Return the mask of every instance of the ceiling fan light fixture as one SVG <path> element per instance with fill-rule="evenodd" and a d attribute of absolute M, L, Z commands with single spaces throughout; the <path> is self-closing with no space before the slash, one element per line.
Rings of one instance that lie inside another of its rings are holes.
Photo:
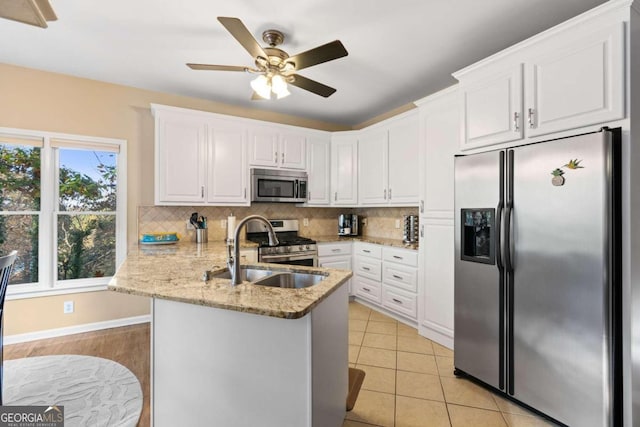
<path fill-rule="evenodd" d="M 280 99 L 290 95 L 290 93 L 288 90 L 286 81 L 284 77 L 278 74 L 277 74 L 272 77 L 271 81 L 272 91 L 277 95 L 277 99 Z"/>
<path fill-rule="evenodd" d="M 271 85 L 270 80 L 265 75 L 261 74 L 253 80 L 250 83 L 251 88 L 261 97 L 265 99 L 270 99 L 271 95 Z"/>

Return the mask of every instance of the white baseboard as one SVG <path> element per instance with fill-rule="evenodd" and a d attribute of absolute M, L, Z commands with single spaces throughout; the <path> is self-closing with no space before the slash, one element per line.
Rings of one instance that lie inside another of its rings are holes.
<path fill-rule="evenodd" d="M 3 337 L 3 341 L 4 345 L 9 345 L 37 340 L 57 337 L 99 330 L 150 322 L 151 315 L 141 315 L 132 317 L 116 319 L 106 321 L 77 325 L 66 327 L 39 331 L 21 334 L 10 335 Z"/>
<path fill-rule="evenodd" d="M 419 328 L 419 334 L 452 350 L 454 346 L 453 331 L 435 323 L 426 320 L 425 319 Z"/>

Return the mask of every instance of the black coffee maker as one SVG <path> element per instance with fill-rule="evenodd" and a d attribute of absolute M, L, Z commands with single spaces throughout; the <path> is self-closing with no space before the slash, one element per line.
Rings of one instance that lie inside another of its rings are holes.
<path fill-rule="evenodd" d="M 358 215 L 354 214 L 340 214 L 338 221 L 338 236 L 355 236 L 359 235 L 359 220 Z"/>

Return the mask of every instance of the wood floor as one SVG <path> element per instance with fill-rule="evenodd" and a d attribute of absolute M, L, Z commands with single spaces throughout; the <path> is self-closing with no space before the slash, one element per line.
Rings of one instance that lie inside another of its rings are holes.
<path fill-rule="evenodd" d="M 149 372 L 150 362 L 150 328 L 149 323 L 144 324 L 122 327 L 61 337 L 4 346 L 4 360 L 28 357 L 48 355 L 73 354 L 94 356 L 116 361 L 129 369 L 139 379 L 143 393 L 143 408 L 138 427 L 150 427 L 150 376 Z"/>

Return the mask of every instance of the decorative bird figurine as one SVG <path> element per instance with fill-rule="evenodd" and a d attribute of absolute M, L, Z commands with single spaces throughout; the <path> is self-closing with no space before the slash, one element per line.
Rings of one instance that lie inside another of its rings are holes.
<path fill-rule="evenodd" d="M 576 159 L 574 160 L 570 160 L 569 163 L 564 165 L 563 167 L 566 167 L 570 169 L 575 169 L 584 168 L 584 167 L 579 165 L 581 161 L 581 160 Z"/>

